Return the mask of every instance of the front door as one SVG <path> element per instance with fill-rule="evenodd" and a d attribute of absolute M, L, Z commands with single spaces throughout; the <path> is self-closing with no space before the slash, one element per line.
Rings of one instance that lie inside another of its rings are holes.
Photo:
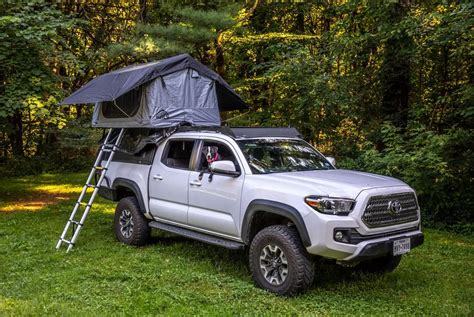
<path fill-rule="evenodd" d="M 155 158 L 149 178 L 149 184 L 150 208 L 151 214 L 155 217 L 180 224 L 187 224 L 188 200 L 188 192 L 191 158 L 195 142 L 191 139 L 172 139 L 167 142 L 160 158 Z"/>
<path fill-rule="evenodd" d="M 226 176 L 215 174 L 210 179 L 209 162 L 216 160 L 229 160 L 234 162 L 237 170 L 241 170 L 239 162 L 230 144 L 208 140 L 203 140 L 198 153 L 199 157 L 196 170 L 190 173 L 189 184 L 189 198 L 188 225 L 233 237 L 239 237 L 238 225 L 240 217 L 240 204 L 241 194 L 244 178 L 243 174 L 238 177 Z"/>

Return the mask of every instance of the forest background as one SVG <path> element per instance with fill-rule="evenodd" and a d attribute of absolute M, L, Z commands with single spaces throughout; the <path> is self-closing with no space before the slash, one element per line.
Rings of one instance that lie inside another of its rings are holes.
<path fill-rule="evenodd" d="M 91 166 L 102 131 L 90 128 L 92 107 L 88 105 L 57 106 L 63 98 L 100 74 L 135 63 L 143 63 L 186 52 L 216 71 L 227 80 L 252 108 L 248 113 L 222 114 L 231 126 L 294 126 L 325 155 L 335 156 L 340 168 L 356 169 L 398 177 L 416 189 L 423 212 L 423 225 L 452 230 L 472 236 L 474 225 L 474 151 L 474 5 L 468 1 L 352 0 L 298 2 L 240 1 L 41 1 L 1 1 L 0 8 L 0 173 L 3 182 L 12 176 L 81 171 Z"/>

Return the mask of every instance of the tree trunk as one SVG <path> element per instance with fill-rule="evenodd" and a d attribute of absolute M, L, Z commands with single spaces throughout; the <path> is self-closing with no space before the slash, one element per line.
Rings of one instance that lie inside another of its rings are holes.
<path fill-rule="evenodd" d="M 11 143 L 12 151 L 14 156 L 24 156 L 23 143 L 23 126 L 22 115 L 20 111 L 16 110 L 13 115 L 9 118 L 9 121 L 13 128 L 13 133 L 12 131 L 9 135 L 10 143 Z"/>
<path fill-rule="evenodd" d="M 146 22 L 147 16 L 147 0 L 139 0 L 139 12 L 138 21 L 141 22 Z"/>
<path fill-rule="evenodd" d="M 305 32 L 305 13 L 303 9 L 301 8 L 298 12 L 296 18 L 296 28 L 298 33 L 300 34 L 304 34 Z"/>
<path fill-rule="evenodd" d="M 215 58 L 216 66 L 217 73 L 223 77 L 226 77 L 224 76 L 225 70 L 225 65 L 224 54 L 223 45 L 222 41 L 223 33 L 224 32 L 220 31 L 217 36 L 215 43 L 216 49 L 216 54 Z"/>
<path fill-rule="evenodd" d="M 82 117 L 82 105 L 76 105 L 76 118 L 79 119 Z"/>
<path fill-rule="evenodd" d="M 8 151 L 7 136 L 5 132 L 2 132 L 2 138 L 1 142 L 2 146 L 2 161 L 4 161 L 6 160 L 8 155 Z"/>
<path fill-rule="evenodd" d="M 402 130 L 406 128 L 408 118 L 409 102 L 409 94 L 411 89 L 410 80 L 410 49 L 412 46 L 412 40 L 406 33 L 400 35 L 396 35 L 386 41 L 381 71 L 381 80 L 383 97 L 381 107 L 382 119 L 391 121 L 396 126 L 401 128 Z M 390 23 L 395 24 L 399 23 L 407 14 L 408 4 L 394 3 L 391 7 L 389 18 Z"/>

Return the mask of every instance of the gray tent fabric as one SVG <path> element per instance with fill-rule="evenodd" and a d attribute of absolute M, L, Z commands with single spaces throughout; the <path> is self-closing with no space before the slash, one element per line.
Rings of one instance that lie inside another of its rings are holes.
<path fill-rule="evenodd" d="M 105 107 L 106 102 L 96 103 L 92 120 L 92 126 L 102 128 L 142 128 L 147 127 L 164 128 L 185 123 L 195 126 L 220 126 L 220 119 L 215 82 L 192 69 L 190 68 L 159 77 L 138 88 L 140 99 L 136 101 L 135 108 L 133 114 L 127 113 L 126 104 L 119 102 L 111 105 L 119 108 L 118 115 L 108 116 Z"/>
<path fill-rule="evenodd" d="M 238 94 L 217 74 L 202 64 L 193 59 L 189 54 L 182 54 L 155 62 L 127 67 L 99 76 L 63 100 L 60 104 L 79 104 L 94 103 L 95 107 L 92 122 L 93 127 L 122 128 L 145 127 L 168 127 L 177 125 L 183 122 L 198 126 L 213 126 L 220 125 L 219 111 L 238 110 L 248 109 L 248 107 Z"/>

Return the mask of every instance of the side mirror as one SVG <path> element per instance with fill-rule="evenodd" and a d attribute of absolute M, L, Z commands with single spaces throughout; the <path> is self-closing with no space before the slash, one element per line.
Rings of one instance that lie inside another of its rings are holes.
<path fill-rule="evenodd" d="M 334 157 L 327 156 L 326 158 L 329 162 L 330 163 L 334 166 L 336 166 L 336 161 Z"/>
<path fill-rule="evenodd" d="M 220 161 L 216 161 L 212 162 L 210 166 L 210 170 L 212 173 L 236 177 L 240 176 L 241 173 L 237 171 L 233 162 L 229 160 L 224 160 Z"/>

